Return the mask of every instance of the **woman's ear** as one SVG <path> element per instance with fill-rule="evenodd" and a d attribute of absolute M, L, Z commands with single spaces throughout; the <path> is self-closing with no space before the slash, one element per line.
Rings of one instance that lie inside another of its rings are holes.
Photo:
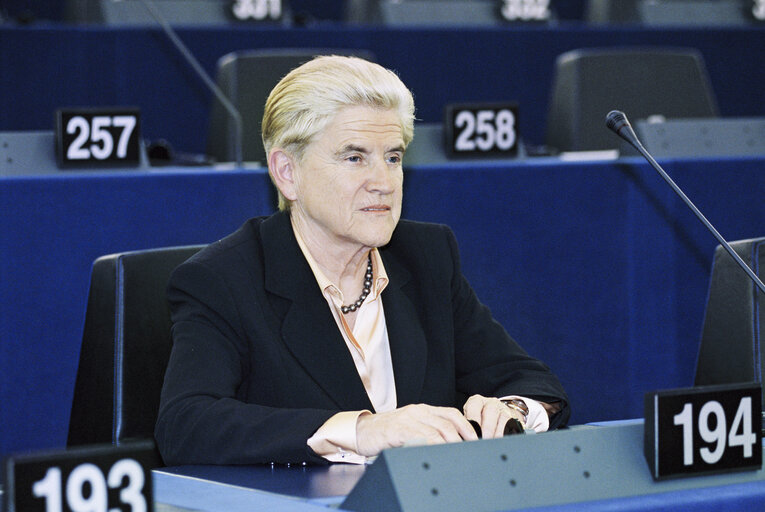
<path fill-rule="evenodd" d="M 296 169 L 293 158 L 283 150 L 278 148 L 275 148 L 270 151 L 268 159 L 268 165 L 269 173 L 274 183 L 284 197 L 289 201 L 294 201 L 297 197 L 296 191 L 295 176 Z"/>

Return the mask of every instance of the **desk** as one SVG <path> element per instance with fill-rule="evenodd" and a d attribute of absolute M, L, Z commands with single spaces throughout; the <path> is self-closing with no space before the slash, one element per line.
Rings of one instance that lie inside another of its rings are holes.
<path fill-rule="evenodd" d="M 574 424 L 643 416 L 643 394 L 650 390 L 688 386 L 692 381 L 715 240 L 647 164 L 636 158 L 604 162 L 564 162 L 547 159 L 479 163 L 467 162 L 409 168 L 405 173 L 403 217 L 451 224 L 459 241 L 464 271 L 477 293 L 507 330 L 533 355 L 545 360 L 560 378 L 571 397 Z M 160 246 L 207 243 L 230 233 L 248 217 L 273 211 L 271 186 L 263 170 L 222 171 L 204 168 L 119 172 L 68 173 L 0 179 L 0 437 L 0 453 L 62 447 L 65 441 L 80 345 L 92 261 L 101 254 Z M 725 237 L 731 240 L 765 235 L 765 158 L 710 160 L 667 160 L 661 164 Z"/>
<path fill-rule="evenodd" d="M 187 466 L 157 469 L 153 471 L 154 494 L 157 512 L 247 512 L 255 510 L 267 510 L 271 512 L 313 512 L 337 509 L 366 470 L 364 466 L 336 464 L 328 466 Z M 659 510 L 666 512 L 680 512 L 690 510 L 697 512 L 738 512 L 744 510 L 762 510 L 765 505 L 765 480 L 705 487 L 689 490 L 659 492 L 643 495 L 534 508 L 535 512 L 652 512 Z M 562 490 L 557 485 L 552 491 L 560 498 Z M 643 470 L 648 473 L 647 465 Z"/>
<path fill-rule="evenodd" d="M 158 503 L 200 512 L 233 512 L 259 510 L 280 511 L 315 511 L 337 506 L 342 503 L 344 496 L 339 494 L 327 497 L 307 497 L 276 494 L 247 485 L 240 485 L 194 477 L 187 477 L 163 470 L 154 470 L 155 497 Z M 749 483 L 626 498 L 594 501 L 555 506 L 534 508 L 534 512 L 654 512 L 659 509 L 665 512 L 678 512 L 692 510 L 696 512 L 734 512 L 762 510 L 765 505 L 765 482 Z M 326 469 L 315 470 L 301 474 L 299 479 L 308 483 L 329 476 L 330 471 Z M 249 474 L 255 481 L 260 474 L 269 472 L 270 468 L 230 468 L 241 477 Z M 276 473 L 301 472 L 298 468 L 289 469 L 282 468 Z"/>
<path fill-rule="evenodd" d="M 277 505 L 284 510 L 302 510 L 302 508 L 290 508 L 297 502 L 308 505 L 307 510 L 325 509 L 329 505 L 338 506 L 365 472 L 365 466 L 359 465 L 335 464 L 328 466 L 183 466 L 154 470 L 155 501 L 202 510 L 238 510 L 251 509 L 267 500 L 268 506 L 262 509 L 278 510 Z M 234 508 L 222 507 L 218 501 L 223 486 L 234 491 L 223 491 L 227 496 L 240 502 L 244 508 Z"/>
<path fill-rule="evenodd" d="M 549 503 L 566 503 L 571 495 L 579 495 L 572 503 L 543 506 L 532 509 L 540 512 L 607 511 L 677 511 L 762 510 L 765 505 L 765 483 L 763 471 L 655 482 L 651 478 L 642 453 L 642 421 L 604 427 L 579 426 L 567 431 L 536 435 L 534 441 L 550 441 L 554 438 L 598 439 L 599 434 L 624 441 L 601 449 L 602 453 L 591 455 L 601 463 L 586 467 L 593 473 L 588 484 L 567 494 L 567 486 L 579 480 L 562 478 L 550 484 L 550 495 L 542 498 Z M 204 511 L 232 511 L 259 509 L 278 510 L 317 510 L 326 506 L 337 507 L 343 503 L 345 496 L 371 467 L 343 465 L 333 465 L 328 467 L 240 466 L 187 466 L 154 470 L 155 498 L 157 502 Z M 560 457 L 563 464 L 548 470 L 558 475 L 579 473 L 577 462 L 566 470 L 566 458 Z M 374 486 L 375 494 L 368 497 L 371 503 L 389 503 L 385 498 L 391 495 L 389 490 Z M 427 447 L 434 450 L 468 453 L 468 447 L 479 448 L 477 444 Z M 524 472 L 533 478 L 546 474 L 548 468 L 535 468 L 532 462 Z M 519 447 L 544 444 L 513 437 L 513 446 Z M 483 479 L 477 479 L 464 487 L 483 492 L 491 491 L 480 486 Z M 523 492 L 496 489 L 500 496 L 523 496 Z M 496 441 L 477 441 L 487 448 L 503 445 Z M 414 483 L 415 494 L 430 490 L 430 482 L 423 488 Z M 612 489 L 604 491 L 603 484 L 619 478 Z M 500 500 L 510 508 L 519 506 L 509 498 Z M 526 483 L 533 488 L 547 488 L 547 483 Z M 412 505 L 418 501 L 402 497 L 401 503 Z M 400 497 L 414 489 L 406 490 L 403 486 L 397 488 Z M 477 498 L 476 509 L 485 507 Z M 456 506 L 444 504 L 449 511 Z M 614 428 L 621 430 L 614 438 Z M 508 467 L 507 472 L 512 473 L 517 470 Z M 610 499 L 594 499 L 610 495 Z M 459 470 L 452 470 L 452 474 L 459 474 Z M 467 497 L 461 503 L 472 501 Z M 402 472 L 397 478 L 406 477 Z"/>

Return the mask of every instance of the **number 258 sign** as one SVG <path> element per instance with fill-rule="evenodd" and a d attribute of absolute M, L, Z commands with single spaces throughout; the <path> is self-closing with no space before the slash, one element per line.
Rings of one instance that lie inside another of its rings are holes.
<path fill-rule="evenodd" d="M 445 107 L 445 126 L 446 148 L 452 156 L 488 157 L 494 158 L 515 156 L 518 151 L 518 142 L 519 138 L 517 121 L 518 113 L 518 106 L 514 103 L 494 103 L 476 104 L 450 104 Z"/>
<path fill-rule="evenodd" d="M 90 109 L 60 109 L 56 113 L 57 158 L 61 167 L 127 166 L 135 166 L 139 164 L 140 113 L 138 109 Z"/>
<path fill-rule="evenodd" d="M 761 389 L 759 383 L 750 384 L 711 386 L 666 391 L 647 394 L 645 400 L 645 440 L 644 451 L 654 478 L 658 479 L 761 468 L 763 450 L 761 444 Z"/>

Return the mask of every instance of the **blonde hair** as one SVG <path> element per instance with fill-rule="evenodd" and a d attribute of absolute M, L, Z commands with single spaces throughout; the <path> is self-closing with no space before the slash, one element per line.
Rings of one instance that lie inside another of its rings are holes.
<path fill-rule="evenodd" d="M 364 106 L 397 111 L 405 147 L 412 141 L 414 129 L 414 101 L 411 93 L 395 73 L 379 65 L 360 58 L 330 55 L 319 56 L 292 70 L 272 90 L 266 102 L 262 124 L 262 137 L 266 156 L 275 147 L 282 148 L 300 162 L 306 148 L 315 136 L 322 131 L 333 117 L 343 108 L 349 106 Z M 279 191 L 279 210 L 289 210 L 289 203 Z"/>

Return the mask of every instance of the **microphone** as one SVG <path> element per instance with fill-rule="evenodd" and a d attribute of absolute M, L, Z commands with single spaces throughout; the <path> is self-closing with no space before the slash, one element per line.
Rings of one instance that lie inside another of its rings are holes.
<path fill-rule="evenodd" d="M 222 91 L 209 76 L 201 65 L 180 39 L 156 6 L 152 0 L 141 0 L 142 3 L 152 16 L 160 25 L 166 35 L 176 47 L 186 61 L 214 95 L 222 104 L 232 119 L 234 124 L 235 139 L 234 143 L 235 161 L 237 167 L 243 168 L 242 133 L 242 119 L 239 112 Z"/>
<path fill-rule="evenodd" d="M 613 110 L 606 115 L 606 126 L 612 131 L 635 148 L 652 166 L 694 213 L 705 226 L 715 237 L 728 253 L 744 271 L 764 295 L 765 293 L 765 285 L 751 269 L 739 256 L 728 243 L 704 216 L 693 203 L 662 168 L 644 147 L 638 138 L 624 113 L 617 110 Z"/>

